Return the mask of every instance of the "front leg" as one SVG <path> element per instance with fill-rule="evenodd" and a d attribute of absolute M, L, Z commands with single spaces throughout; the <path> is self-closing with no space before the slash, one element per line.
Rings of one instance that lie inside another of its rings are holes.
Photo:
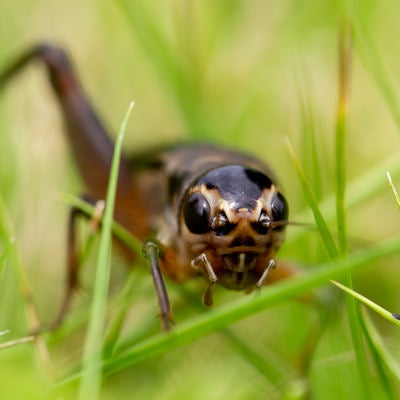
<path fill-rule="evenodd" d="M 77 231 L 77 222 L 79 218 L 90 219 L 93 223 L 95 230 L 99 226 L 104 207 L 104 201 L 95 201 L 87 195 L 84 195 L 80 198 L 89 204 L 94 206 L 95 210 L 93 215 L 85 212 L 80 208 L 76 207 L 72 207 L 70 211 L 68 223 L 67 242 L 66 285 L 65 291 L 58 311 L 55 317 L 48 327 L 51 331 L 57 329 L 62 323 L 68 311 L 74 293 L 79 286 L 79 270 L 80 266 L 79 247 L 79 243 Z"/>
<path fill-rule="evenodd" d="M 95 201 L 88 196 L 81 196 L 82 200 L 95 207 L 93 214 L 90 214 L 77 207 L 72 207 L 70 212 L 68 224 L 67 259 L 66 288 L 60 307 L 56 316 L 49 326 L 50 330 L 57 329 L 62 323 L 67 312 L 74 293 L 79 286 L 79 269 L 81 265 L 78 236 L 77 231 L 77 222 L 79 218 L 90 219 L 96 229 L 101 226 L 101 219 L 104 208 L 104 201 Z M 147 240 L 143 246 L 143 254 L 148 263 L 149 268 L 152 276 L 160 311 L 159 313 L 164 331 L 169 331 L 172 324 L 174 324 L 169 300 L 162 274 L 159 267 L 159 263 L 162 252 L 161 244 L 153 240 Z"/>
<path fill-rule="evenodd" d="M 203 253 L 191 261 L 191 266 L 196 270 L 203 270 L 206 274 L 208 278 L 209 283 L 206 289 L 203 294 L 203 304 L 209 307 L 211 307 L 213 303 L 213 297 L 215 286 L 218 280 L 217 276 L 205 253 Z"/>
<path fill-rule="evenodd" d="M 169 331 L 171 327 L 171 324 L 174 324 L 173 318 L 168 295 L 166 290 L 165 285 L 159 264 L 162 250 L 161 248 L 161 244 L 153 240 L 149 240 L 144 243 L 143 248 L 143 254 L 147 261 L 152 276 L 155 289 L 158 301 L 159 308 L 162 327 L 164 331 Z"/>

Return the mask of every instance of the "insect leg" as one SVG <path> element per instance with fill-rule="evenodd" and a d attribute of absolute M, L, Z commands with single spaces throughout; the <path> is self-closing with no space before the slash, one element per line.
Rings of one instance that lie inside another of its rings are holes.
<path fill-rule="evenodd" d="M 98 226 L 104 206 L 104 202 L 96 202 L 88 196 L 83 196 L 81 196 L 82 200 L 92 205 L 96 206 L 100 203 L 100 207 L 96 207 L 95 214 L 93 216 L 76 207 L 72 207 L 69 214 L 67 238 L 67 265 L 66 288 L 60 307 L 55 317 L 49 327 L 52 330 L 56 329 L 61 325 L 70 305 L 74 292 L 79 286 L 79 279 L 78 275 L 80 266 L 79 261 L 79 249 L 77 235 L 76 225 L 78 218 L 83 217 L 87 219 L 91 218 L 95 225 Z"/>
<path fill-rule="evenodd" d="M 257 288 L 261 288 L 265 282 L 271 269 L 276 267 L 276 263 L 274 259 L 271 259 L 268 264 L 259 280 L 257 281 L 256 286 Z"/>
<path fill-rule="evenodd" d="M 208 260 L 206 254 L 202 253 L 199 256 L 192 260 L 191 264 L 193 268 L 198 269 L 199 265 L 203 267 L 207 275 L 209 280 L 209 284 L 206 289 L 203 295 L 203 303 L 207 306 L 212 306 L 213 302 L 213 294 L 217 280 L 218 280 L 217 275 L 216 275 L 212 266 Z"/>
<path fill-rule="evenodd" d="M 65 122 L 67 137 L 77 163 L 79 171 L 87 187 L 88 191 L 93 198 L 105 198 L 108 185 L 109 172 L 113 155 L 114 147 L 107 130 L 86 95 L 78 78 L 71 60 L 66 51 L 56 45 L 49 43 L 39 43 L 29 49 L 0 73 L 0 88 L 4 86 L 31 62 L 39 61 L 45 64 L 51 85 L 59 104 Z M 145 207 L 138 194 L 139 189 L 135 186 L 127 161 L 122 157 L 119 171 L 115 210 L 115 218 L 136 236 L 140 238 L 148 237 L 148 228 L 142 216 L 145 212 Z M 132 207 L 132 198 L 135 202 L 135 207 Z"/>
<path fill-rule="evenodd" d="M 103 125 L 97 116 L 90 103 L 86 97 L 75 73 L 72 63 L 67 54 L 62 48 L 48 43 L 40 43 L 27 51 L 0 75 L 0 87 L 6 83 L 31 62 L 37 60 L 42 61 L 46 66 L 50 82 L 59 102 L 67 128 L 68 138 L 73 149 L 81 172 L 87 184 L 93 186 L 95 190 L 105 192 L 107 185 L 109 167 L 111 163 L 113 152 L 113 145 Z M 97 197 L 104 197 L 93 193 Z M 94 192 L 93 187 L 89 191 Z"/>
<path fill-rule="evenodd" d="M 160 244 L 153 240 L 149 240 L 144 243 L 143 248 L 143 256 L 147 259 L 153 280 L 153 283 L 156 291 L 158 302 L 162 327 L 164 331 L 169 331 L 173 321 L 171 309 L 169 300 L 162 274 L 159 267 L 159 261 L 161 253 L 161 248 Z"/>

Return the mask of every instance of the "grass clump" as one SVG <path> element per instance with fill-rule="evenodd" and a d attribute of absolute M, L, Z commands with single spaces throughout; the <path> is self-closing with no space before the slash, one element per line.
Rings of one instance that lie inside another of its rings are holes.
<path fill-rule="evenodd" d="M 306 2 L 301 9 L 290 0 L 275 5 L 259 2 L 191 2 L 186 4 L 118 1 L 99 5 L 67 4 L 58 9 L 47 0 L 39 0 L 32 15 L 21 14 L 24 4 L 5 7 L 5 35 L 10 39 L 0 51 L 0 65 L 33 38 L 47 37 L 50 31 L 71 50 L 88 92 L 110 123 L 118 123 L 119 111 L 132 96 L 136 100 L 135 135 L 126 137 L 126 151 L 180 139 L 211 141 L 248 151 L 267 161 L 279 176 L 291 209 L 291 221 L 315 225 L 317 230 L 288 226 L 288 238 L 278 257 L 299 267 L 299 277 L 264 289 L 258 297 L 218 290 L 213 310 L 205 310 L 200 303 L 202 284 L 194 280 L 180 285 L 167 282 L 178 326 L 169 335 L 160 334 L 151 280 L 142 261 L 128 274 L 114 256 L 109 286 L 107 271 L 101 292 L 95 289 L 95 258 L 102 252 L 102 260 L 110 266 L 109 237 L 85 259 L 82 288 L 65 323 L 58 332 L 39 337 L 42 342 L 23 343 L 1 350 L 0 355 L 4 371 L 27 371 L 17 384 L 9 378 L 7 390 L 15 396 L 34 398 L 32 387 L 67 399 L 92 394 L 101 399 L 134 397 L 150 399 L 209 398 L 256 399 L 307 398 L 310 394 L 319 399 L 396 398 L 399 392 L 398 323 L 393 316 L 400 308 L 397 282 L 393 278 L 399 262 L 398 211 L 384 173 L 390 171 L 394 187 L 400 180 L 396 72 L 400 66 L 400 53 L 392 50 L 399 6 L 396 2 L 368 3 Z M 0 95 L 0 150 L 12 147 L 14 156 L 1 171 L 0 248 L 0 331 L 11 330 L 3 339 L 6 343 L 26 336 L 38 321 L 47 321 L 57 307 L 47 299 L 56 299 L 63 285 L 65 201 L 58 202 L 59 192 L 80 193 L 81 185 L 69 166 L 57 112 L 37 69 L 33 69 Z M 345 16 L 352 27 L 351 82 L 337 77 L 338 39 Z M 114 222 L 112 232 L 138 252 L 141 245 Z M 86 325 L 98 317 L 97 333 L 86 336 Z M 90 311 L 92 292 L 101 311 Z M 67 205 L 86 207 L 68 195 Z M 92 380 L 84 373 L 92 366 L 95 374 Z M 329 283 L 330 278 L 339 281 L 340 290 Z M 302 96 L 296 93 L 300 74 Z M 290 137 L 289 155 L 283 138 Z M 35 308 L 37 317 L 26 320 Z M 69 30 L 73 20 L 76 32 Z"/>

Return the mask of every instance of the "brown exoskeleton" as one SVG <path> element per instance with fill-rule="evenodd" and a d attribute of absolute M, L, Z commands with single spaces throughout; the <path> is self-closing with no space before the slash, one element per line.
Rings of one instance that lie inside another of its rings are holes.
<path fill-rule="evenodd" d="M 272 172 L 264 163 L 249 155 L 208 145 L 195 144 L 170 146 L 121 160 L 114 217 L 122 225 L 144 243 L 143 250 L 151 270 L 158 299 L 163 329 L 167 330 L 172 320 L 170 305 L 163 280 L 164 275 L 179 283 L 197 275 L 203 275 L 208 285 L 203 298 L 205 304 L 211 305 L 214 286 L 218 283 L 229 289 L 249 291 L 264 285 L 271 269 L 275 266 L 275 254 L 281 246 L 288 217 L 288 207 Z M 69 58 L 61 48 L 50 44 L 39 44 L 28 51 L 0 75 L 0 87 L 4 85 L 29 62 L 38 60 L 44 63 L 64 117 L 68 138 L 79 169 L 87 188 L 86 201 L 93 202 L 105 198 L 114 146 L 101 122 L 87 99 L 75 74 Z M 78 280 L 78 268 L 76 256 L 75 220 L 83 212 L 74 208 L 70 213 L 68 251 L 69 256 L 67 291 L 59 314 L 54 325 L 60 324 Z M 272 273 L 271 279 L 278 279 L 288 274 L 284 271 Z M 132 256 L 126 248 L 126 255 Z"/>

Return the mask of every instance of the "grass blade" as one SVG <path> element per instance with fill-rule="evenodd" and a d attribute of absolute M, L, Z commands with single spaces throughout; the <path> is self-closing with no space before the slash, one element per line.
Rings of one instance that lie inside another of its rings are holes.
<path fill-rule="evenodd" d="M 400 209 L 400 196 L 393 182 L 391 175 L 389 171 L 388 170 L 386 174 L 389 182 L 389 184 L 393 192 L 396 202 L 397 205 Z"/>
<path fill-rule="evenodd" d="M 132 249 L 136 254 L 141 255 L 142 251 L 142 242 L 136 238 L 125 228 L 117 222 L 113 220 L 112 225 L 112 231 L 115 236 L 119 239 L 126 245 Z M 69 194 L 61 194 L 61 200 L 65 202 L 72 207 L 75 207 L 83 211 L 86 215 L 94 216 L 95 212 L 95 207 L 92 205 L 86 202 L 79 197 Z"/>
<path fill-rule="evenodd" d="M 297 296 L 325 284 L 328 280 L 342 275 L 348 272 L 360 269 L 367 264 L 391 255 L 396 254 L 400 251 L 400 241 L 398 237 L 393 240 L 387 241 L 365 250 L 351 255 L 347 258 L 329 262 L 314 269 L 312 273 L 271 286 L 254 299 L 243 298 L 212 310 L 176 327 L 172 332 L 167 335 L 161 333 L 153 336 L 141 342 L 115 357 L 104 362 L 103 366 L 105 375 L 114 373 L 137 363 L 165 353 L 198 339 L 240 320 L 248 317 L 275 305 L 280 302 Z M 80 374 L 76 374 L 61 382 L 60 386 L 72 383 L 79 379 Z"/>
<path fill-rule="evenodd" d="M 332 285 L 333 284 L 354 298 L 358 300 L 365 305 L 385 319 L 394 324 L 400 327 L 400 321 L 398 318 L 394 317 L 393 313 L 387 310 L 380 306 L 376 303 L 357 292 L 350 288 L 336 281 L 331 280 Z"/>
<path fill-rule="evenodd" d="M 347 209 L 356 207 L 371 198 L 382 193 L 387 187 L 387 182 L 384 178 L 384 171 L 390 170 L 393 179 L 400 179 L 400 166 L 398 161 L 400 157 L 400 153 L 395 153 L 370 169 L 362 175 L 347 184 Z M 335 217 L 335 197 L 331 195 L 322 200 L 317 206 L 323 214 L 326 221 L 332 221 Z M 293 217 L 295 221 L 309 221 L 312 216 L 309 207 L 307 209 Z M 302 236 L 306 234 L 307 230 L 298 230 L 291 232 L 289 240 L 297 240 Z"/>
<path fill-rule="evenodd" d="M 317 199 L 316 199 L 304 173 L 296 156 L 292 145 L 289 139 L 287 137 L 286 141 L 290 156 L 295 167 L 297 173 L 302 185 L 303 191 L 306 197 L 306 199 L 312 211 L 316 223 L 322 238 L 325 246 L 331 258 L 335 258 L 338 254 L 338 250 L 334 241 L 333 237 L 323 216 L 319 208 Z"/>
<path fill-rule="evenodd" d="M 336 146 L 335 150 L 336 166 L 336 211 L 338 235 L 338 244 L 340 253 L 344 256 L 347 252 L 346 213 L 345 199 L 346 187 L 346 142 L 349 106 L 349 101 L 351 66 L 351 36 L 350 27 L 346 23 L 342 32 L 340 43 L 339 76 L 339 96 L 336 125 Z"/>
<path fill-rule="evenodd" d="M 340 39 L 339 60 L 339 94 L 336 125 L 336 149 L 335 153 L 336 163 L 336 169 L 335 173 L 336 181 L 336 215 L 338 234 L 338 242 L 339 252 L 342 257 L 347 257 L 348 252 L 347 243 L 346 214 L 345 196 L 346 192 L 346 143 L 349 109 L 351 78 L 352 36 L 352 28 L 346 21 L 343 26 Z M 345 300 L 349 324 L 356 360 L 360 382 L 360 387 L 366 399 L 371 392 L 370 383 L 370 376 L 367 358 L 362 338 L 361 320 L 362 316 L 360 312 L 359 306 L 352 297 L 346 297 Z M 352 287 L 352 278 L 350 272 L 344 275 L 343 279 L 350 288 Z"/>
<path fill-rule="evenodd" d="M 211 310 L 179 326 L 168 335 L 160 334 L 146 340 L 112 360 L 107 361 L 105 365 L 106 373 L 114 372 L 114 368 L 118 369 L 126 362 L 137 362 L 165 352 L 199 338 L 230 324 L 273 306 L 280 302 L 296 296 L 324 284 L 329 279 L 335 276 L 339 276 L 344 273 L 357 270 L 366 264 L 382 257 L 397 253 L 400 249 L 399 239 L 386 242 L 364 251 L 353 255 L 347 259 L 342 259 L 319 266 L 313 273 L 269 287 L 257 297 L 250 300 L 243 298 L 219 308 Z"/>
<path fill-rule="evenodd" d="M 79 389 L 79 399 L 83 400 L 88 398 L 95 399 L 99 398 L 102 377 L 101 368 L 102 346 L 107 305 L 107 300 L 108 286 L 110 271 L 110 256 L 111 240 L 112 222 L 120 159 L 123 139 L 127 123 L 133 107 L 133 103 L 131 103 L 124 118 L 115 144 L 115 148 L 111 168 L 109 184 L 107 193 L 105 210 L 101 235 L 95 281 L 93 300 L 91 308 L 89 326 L 84 349 L 83 362 L 83 369 L 84 373 L 82 379 Z"/>
<path fill-rule="evenodd" d="M 387 372 L 388 370 L 399 381 L 400 369 L 398 364 L 393 358 L 387 350 L 379 334 L 370 320 L 367 315 L 362 315 L 360 320 L 362 325 L 363 331 L 365 336 L 375 364 L 377 376 L 380 380 L 382 390 L 386 393 L 386 397 L 390 399 L 395 398 Z M 400 321 L 397 314 L 392 313 L 380 306 L 376 303 L 350 288 L 336 281 L 332 281 L 330 282 L 349 295 L 355 300 L 359 301 L 374 311 L 382 317 L 392 323 L 400 327 Z M 386 365 L 386 369 L 382 367 Z"/>

